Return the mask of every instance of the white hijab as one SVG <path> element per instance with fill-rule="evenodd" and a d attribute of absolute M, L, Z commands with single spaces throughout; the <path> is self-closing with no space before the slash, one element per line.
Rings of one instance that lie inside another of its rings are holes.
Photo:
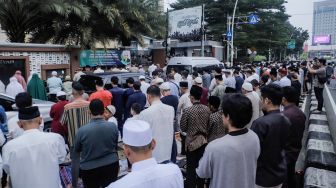
<path fill-rule="evenodd" d="M 6 94 L 10 96 L 15 97 L 18 93 L 25 92 L 22 86 L 15 77 L 11 77 L 10 80 L 10 82 L 7 86 L 6 90 Z"/>

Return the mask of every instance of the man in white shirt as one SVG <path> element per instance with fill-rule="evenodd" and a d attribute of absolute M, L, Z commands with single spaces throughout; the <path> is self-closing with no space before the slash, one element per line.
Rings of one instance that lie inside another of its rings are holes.
<path fill-rule="evenodd" d="M 77 73 L 74 75 L 73 80 L 74 81 L 78 82 L 83 74 L 84 75 L 86 74 L 81 70 L 83 69 L 79 68 Z"/>
<path fill-rule="evenodd" d="M 181 74 L 179 74 L 179 73 L 174 70 L 176 69 L 171 69 L 170 72 L 171 70 L 170 74 L 174 76 L 175 83 L 177 83 L 181 82 L 182 78 Z"/>
<path fill-rule="evenodd" d="M 39 125 L 42 120 L 39 112 L 38 107 L 19 108 L 19 119 L 18 123 L 20 127 L 24 129 L 23 135 L 8 142 L 3 148 L 3 168 L 10 177 L 12 183 L 12 187 L 23 187 L 46 188 L 44 187 L 53 188 L 61 188 L 61 183 L 59 173 L 59 164 L 65 161 L 66 153 L 64 138 L 60 135 L 55 133 L 45 133 L 38 130 Z"/>
<path fill-rule="evenodd" d="M 154 157 L 153 159 L 152 153 L 156 146 L 156 142 L 152 135 L 152 130 L 151 132 L 150 126 L 147 122 L 139 120 L 129 120 L 124 123 L 123 134 L 124 152 L 126 156 L 132 165 L 132 171 L 127 175 L 121 179 L 109 185 L 107 188 L 176 188 L 183 188 L 183 178 L 180 169 L 174 164 L 158 164 Z"/>
<path fill-rule="evenodd" d="M 57 72 L 55 71 L 52 72 L 52 77 L 48 78 L 47 81 L 47 85 L 49 89 L 49 93 L 51 94 L 55 94 L 56 96 L 57 92 L 58 92 L 62 90 L 62 81 L 61 79 L 57 77 Z"/>
<path fill-rule="evenodd" d="M 147 94 L 147 90 L 150 86 L 150 84 L 148 83 L 146 83 L 146 79 L 145 76 L 141 75 L 140 77 L 139 75 L 139 78 L 141 85 L 140 89 L 142 92 L 143 93 L 146 95 Z"/>
<path fill-rule="evenodd" d="M 236 83 L 235 76 L 234 78 L 231 74 L 231 71 L 229 70 L 224 70 L 224 71 L 226 78 L 224 82 L 225 86 L 226 84 L 227 89 L 228 87 L 233 89 L 235 92 L 236 87 Z"/>
<path fill-rule="evenodd" d="M 252 117 L 250 121 L 246 126 L 248 128 L 250 128 L 254 120 L 258 119 L 262 114 L 262 107 L 261 100 L 259 96 L 253 93 L 253 87 L 251 83 L 245 82 L 242 87 L 242 94 L 246 96 L 251 102 L 252 104 L 252 111 L 253 109 Z"/>
<path fill-rule="evenodd" d="M 157 66 L 153 63 L 148 67 L 148 71 L 151 78 L 152 76 L 153 70 L 154 72 L 157 68 Z"/>
<path fill-rule="evenodd" d="M 216 81 L 215 76 L 220 75 L 222 75 L 222 69 L 218 67 L 216 69 L 215 67 L 213 78 L 211 81 L 209 88 L 209 92 L 211 93 L 215 88 L 217 84 Z M 225 81 L 226 76 L 225 78 L 225 75 L 222 76 Z"/>
<path fill-rule="evenodd" d="M 97 74 L 98 73 L 104 73 L 104 71 L 105 70 L 101 69 L 102 68 L 98 65 L 96 69 L 93 73 Z"/>
<path fill-rule="evenodd" d="M 287 76 L 287 70 L 283 68 L 284 69 L 281 69 L 277 72 L 279 73 L 281 78 L 279 82 L 279 85 L 282 87 L 291 86 L 291 81 Z"/>
<path fill-rule="evenodd" d="M 147 93 L 147 99 L 150 105 L 151 106 L 141 112 L 139 119 L 145 121 L 149 123 L 153 132 L 153 136 L 157 143 L 157 147 L 153 151 L 153 156 L 157 161 L 159 163 L 167 162 L 171 159 L 171 155 L 174 135 L 174 119 L 175 115 L 173 107 L 163 104 L 160 100 L 161 95 L 160 90 L 158 86 L 153 85 L 148 88 Z"/>
<path fill-rule="evenodd" d="M 192 104 L 189 97 L 190 93 L 188 87 L 189 89 L 189 83 L 184 81 L 183 81 L 178 85 L 180 85 L 180 89 L 182 96 L 180 97 L 178 106 L 177 111 L 177 116 L 178 124 L 179 124 L 182 114 L 183 110 L 191 106 L 192 106 Z"/>

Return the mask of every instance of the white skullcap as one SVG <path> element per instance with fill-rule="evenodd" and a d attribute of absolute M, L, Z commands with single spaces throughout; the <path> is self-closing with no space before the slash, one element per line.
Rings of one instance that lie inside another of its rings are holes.
<path fill-rule="evenodd" d="M 194 78 L 196 79 L 194 80 L 196 84 L 202 84 L 203 82 L 201 77 L 196 77 L 198 78 Z"/>
<path fill-rule="evenodd" d="M 141 120 L 130 120 L 126 121 L 123 127 L 123 143 L 127 145 L 132 146 L 138 147 L 145 146 L 151 143 L 152 139 L 153 141 L 152 130 L 150 129 L 150 125 L 146 122 Z"/>
<path fill-rule="evenodd" d="M 156 84 L 161 83 L 163 83 L 165 81 L 161 78 L 157 78 L 156 80 Z"/>
<path fill-rule="evenodd" d="M 165 90 L 170 90 L 170 84 L 167 82 L 165 82 L 160 85 L 160 89 Z"/>
<path fill-rule="evenodd" d="M 67 94 L 63 91 L 58 91 L 56 95 L 57 97 L 62 96 L 66 96 Z"/>
<path fill-rule="evenodd" d="M 144 79 L 145 79 L 145 76 L 141 75 L 140 77 L 139 75 L 139 80 Z"/>
<path fill-rule="evenodd" d="M 116 111 L 116 109 L 113 105 L 109 105 L 106 107 L 112 114 L 113 115 L 114 115 Z"/>
<path fill-rule="evenodd" d="M 52 76 L 57 76 L 57 72 L 56 71 L 52 71 Z"/>
<path fill-rule="evenodd" d="M 245 82 L 242 86 L 243 89 L 250 92 L 253 91 L 253 87 L 251 83 L 247 82 Z"/>

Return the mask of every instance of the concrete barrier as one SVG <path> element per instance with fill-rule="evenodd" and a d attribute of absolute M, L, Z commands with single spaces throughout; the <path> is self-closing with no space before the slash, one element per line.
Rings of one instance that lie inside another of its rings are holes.
<path fill-rule="evenodd" d="M 324 99 L 324 104 L 326 112 L 327 118 L 329 125 L 330 132 L 332 136 L 333 143 L 336 143 L 336 105 L 335 101 L 336 97 L 336 89 L 330 89 L 326 84 L 323 95 Z M 336 146 L 335 149 L 336 151 Z"/>

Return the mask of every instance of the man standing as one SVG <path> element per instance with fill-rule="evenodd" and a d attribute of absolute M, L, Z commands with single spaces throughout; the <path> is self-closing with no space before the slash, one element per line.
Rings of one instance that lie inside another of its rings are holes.
<path fill-rule="evenodd" d="M 57 77 L 57 72 L 55 71 L 52 72 L 52 77 L 48 78 L 47 81 L 47 85 L 49 89 L 49 93 L 55 95 L 56 97 L 57 92 L 61 91 L 62 89 L 62 81 L 61 79 Z"/>
<path fill-rule="evenodd" d="M 177 116 L 178 124 L 180 124 L 180 120 L 182 115 L 183 110 L 187 108 L 192 106 L 192 104 L 189 97 L 190 93 L 189 92 L 189 87 L 188 82 L 184 81 L 182 82 L 180 82 L 180 89 L 182 96 L 180 97 L 177 109 Z"/>
<path fill-rule="evenodd" d="M 158 163 L 165 163 L 170 161 L 171 157 L 171 153 L 173 144 L 174 126 L 174 108 L 165 104 L 160 101 L 160 95 L 161 97 L 160 88 L 157 86 L 153 85 L 148 88 L 147 93 L 147 99 L 150 105 L 151 106 L 141 112 L 139 119 L 145 121 L 149 123 L 153 132 L 153 136 L 157 143 L 157 147 L 153 151 L 153 155 Z"/>
<path fill-rule="evenodd" d="M 204 88 L 202 82 L 203 84 L 203 82 L 201 77 L 196 77 L 194 81 L 194 85 L 198 86 L 202 88 L 202 95 L 200 101 L 201 104 L 206 105 L 208 104 L 208 96 L 209 90 L 206 88 Z"/>
<path fill-rule="evenodd" d="M 79 170 L 85 187 L 93 188 L 94 187 L 105 187 L 117 180 L 119 168 L 119 162 L 117 150 L 118 138 L 118 129 L 113 123 L 105 121 L 103 117 L 104 113 L 104 105 L 102 101 L 98 99 L 95 99 L 91 101 L 89 108 L 92 115 L 92 118 L 89 123 L 79 128 L 74 144 L 74 152 L 72 164 L 72 183 L 73 187 L 77 187 L 77 182 Z"/>
<path fill-rule="evenodd" d="M 90 96 L 89 101 L 91 101 L 95 99 L 99 99 L 104 103 L 104 107 L 111 105 L 112 99 L 112 94 L 108 91 L 104 89 L 104 85 L 103 80 L 100 79 L 95 81 L 96 88 L 96 92 L 92 93 Z"/>
<path fill-rule="evenodd" d="M 287 70 L 284 68 L 281 69 L 277 72 L 279 73 L 281 78 L 279 82 L 279 85 L 282 87 L 291 86 L 291 82 L 289 78 L 287 76 Z"/>
<path fill-rule="evenodd" d="M 231 76 L 231 71 L 226 69 L 223 71 L 225 74 L 226 79 L 225 79 L 224 83 L 226 86 L 226 90 L 229 90 L 227 91 L 226 92 L 230 91 L 228 92 L 230 93 L 234 93 L 236 90 L 236 81 L 235 77 Z"/>
<path fill-rule="evenodd" d="M 180 96 L 179 88 L 178 83 L 180 82 L 176 82 L 176 81 L 173 76 L 173 74 L 169 74 L 168 76 L 168 80 L 167 83 L 169 84 L 170 88 L 170 90 L 171 94 L 179 98 Z"/>
<path fill-rule="evenodd" d="M 157 68 L 157 66 L 152 62 L 150 66 L 148 68 L 149 76 L 152 77 L 153 70 L 154 72 Z"/>
<path fill-rule="evenodd" d="M 194 85 L 190 91 L 190 98 L 192 106 L 184 110 L 182 115 L 180 124 L 181 130 L 187 134 L 186 139 L 185 148 L 186 146 L 187 169 L 186 182 L 186 188 L 195 188 L 197 184 L 197 188 L 202 188 L 204 185 L 204 180 L 197 178 L 196 173 L 196 169 L 198 166 L 199 161 L 202 156 L 207 143 L 208 125 L 210 117 L 210 111 L 207 106 L 201 104 L 200 101 L 202 94 L 202 88 Z"/>
<path fill-rule="evenodd" d="M 83 99 L 82 96 L 84 92 L 83 90 L 83 86 L 79 83 L 78 82 L 74 82 L 72 86 L 73 87 L 73 91 L 72 91 L 74 99 L 74 101 L 64 106 L 64 112 L 62 117 L 61 124 L 66 125 L 67 125 L 68 131 L 68 136 L 69 146 L 72 147 L 75 136 L 78 130 L 81 126 L 86 124 L 90 121 L 91 117 L 91 114 L 89 110 L 89 102 Z"/>
<path fill-rule="evenodd" d="M 135 103 L 136 103 L 140 104 L 141 108 L 141 110 L 143 110 L 146 104 L 146 95 L 142 93 L 140 89 L 141 85 L 140 82 L 134 82 L 133 87 L 134 89 L 134 93 L 130 95 L 127 101 L 125 109 L 125 120 L 130 117 L 131 117 L 130 113 L 131 109 L 131 106 Z"/>
<path fill-rule="evenodd" d="M 22 86 L 25 91 L 27 91 L 27 84 L 23 76 L 22 77 L 22 72 L 19 70 L 17 70 L 14 75 L 18 81 Z"/>
<path fill-rule="evenodd" d="M 222 137 L 226 134 L 226 130 L 224 126 L 222 117 L 221 116 L 221 112 L 219 109 L 220 104 L 220 100 L 218 97 L 214 96 L 210 96 L 209 99 L 209 105 L 208 105 L 211 112 L 209 123 L 208 136 L 207 141 L 208 139 L 208 143 L 209 143 L 214 140 Z"/>
<path fill-rule="evenodd" d="M 314 74 L 316 75 L 313 81 L 314 92 L 317 100 L 318 102 L 318 106 L 316 110 L 314 110 L 320 113 L 322 112 L 323 104 L 324 101 L 323 96 L 324 85 L 327 81 L 326 70 L 325 65 L 326 67 L 326 60 L 324 59 L 320 59 L 317 61 L 317 65 L 318 69 L 314 70 L 311 66 L 310 62 L 307 67 L 309 72 L 309 73 Z"/>
<path fill-rule="evenodd" d="M 217 84 L 215 88 L 211 93 L 212 96 L 216 96 L 220 98 L 222 104 L 223 95 L 224 96 L 225 94 L 226 86 L 225 86 L 222 75 L 216 75 L 215 77 L 216 81 L 216 85 Z M 221 104 L 220 105 L 221 107 Z"/>
<path fill-rule="evenodd" d="M 145 94 L 146 95 L 147 94 L 147 90 L 150 86 L 150 84 L 146 82 L 146 80 L 145 76 L 141 75 L 140 77 L 139 75 L 139 80 L 141 84 L 141 89 L 140 87 L 141 92 Z"/>
<path fill-rule="evenodd" d="M 64 162 L 66 154 L 64 139 L 59 134 L 51 133 L 45 133 L 38 130 L 40 124 L 42 120 L 38 107 L 19 108 L 19 119 L 18 123 L 21 128 L 24 129 L 24 134 L 19 137 L 8 142 L 3 148 L 3 168 L 10 177 L 13 187 L 32 187 L 41 188 L 39 187 L 57 188 L 61 187 L 61 183 L 59 173 L 59 164 Z"/>
<path fill-rule="evenodd" d="M 113 89 L 109 90 L 111 92 L 114 99 L 112 102 L 112 105 L 116 108 L 116 112 L 114 116 L 115 116 L 118 122 L 118 128 L 120 132 L 120 133 L 122 137 L 122 130 L 123 120 L 124 108 L 125 104 L 124 102 L 124 98 L 123 93 L 124 95 L 124 90 L 118 86 L 119 81 L 118 77 L 114 76 L 111 78 L 112 88 Z"/>
<path fill-rule="evenodd" d="M 68 74 L 65 78 L 65 81 L 62 86 L 64 91 L 67 95 L 69 97 L 71 95 L 72 91 L 72 83 L 71 78 Z"/>
<path fill-rule="evenodd" d="M 214 77 L 211 81 L 211 83 L 209 87 L 209 91 L 212 92 L 216 86 L 216 81 L 215 76 L 220 75 L 223 77 L 226 77 L 222 75 L 222 69 L 220 67 L 216 67 L 214 71 Z"/>
<path fill-rule="evenodd" d="M 62 91 L 61 91 L 57 93 L 57 98 L 58 102 L 51 107 L 50 112 L 50 117 L 53 119 L 51 125 L 51 130 L 52 132 L 60 134 L 66 141 L 67 139 L 67 129 L 66 125 L 62 125 L 61 122 L 60 123 L 64 110 L 64 106 L 69 103 L 68 102 L 66 99 L 66 93 Z"/>
<path fill-rule="evenodd" d="M 74 75 L 73 80 L 74 82 L 78 82 L 83 74 L 84 76 L 85 74 L 82 69 L 83 68 L 79 68 L 77 73 Z"/>
<path fill-rule="evenodd" d="M 224 96 L 222 108 L 224 125 L 230 131 L 227 135 L 211 142 L 206 148 L 203 156 L 199 163 L 199 166 L 196 171 L 199 177 L 204 178 L 210 178 L 210 188 L 251 188 L 255 187 L 257 160 L 260 153 L 260 149 L 258 136 L 252 131 L 246 128 L 246 124 L 250 121 L 252 114 L 252 108 L 251 103 L 247 98 L 240 94 L 233 94 Z"/>
<path fill-rule="evenodd" d="M 285 182 L 283 187 L 296 187 L 295 176 L 295 165 L 301 149 L 302 145 L 302 141 L 303 133 L 305 129 L 305 124 L 306 118 L 305 114 L 301 111 L 302 110 L 295 105 L 299 97 L 299 95 L 296 90 L 292 87 L 283 87 L 284 95 L 282 100 L 282 104 L 284 108 L 283 114 L 288 118 L 291 124 L 289 135 L 288 139 L 287 139 L 285 151 L 286 151 L 287 173 L 287 180 Z"/>
<path fill-rule="evenodd" d="M 182 79 L 182 77 L 178 72 L 177 73 L 175 69 L 171 69 L 170 72 L 171 70 L 170 74 L 172 75 L 175 82 L 175 83 L 179 83 Z"/>
<path fill-rule="evenodd" d="M 101 69 L 100 65 L 97 65 L 96 70 L 95 69 L 93 73 L 96 74 L 100 73 L 104 73 L 104 71 L 105 70 Z"/>
<path fill-rule="evenodd" d="M 242 92 L 241 89 L 244 82 L 244 80 L 240 75 L 239 73 L 241 73 L 237 70 L 234 71 L 234 76 L 236 83 L 236 91 L 237 93 L 241 93 Z"/>
<path fill-rule="evenodd" d="M 211 75 L 209 74 L 207 69 L 203 69 L 203 73 L 202 77 L 203 83 L 203 87 L 208 88 L 210 87 L 211 83 Z"/>
<path fill-rule="evenodd" d="M 150 126 L 147 122 L 139 120 L 129 120 L 125 122 L 124 129 L 124 135 L 123 139 L 124 147 L 124 152 L 126 156 L 132 165 L 132 171 L 127 175 L 114 183 L 110 184 L 107 188 L 176 188 L 183 188 L 183 178 L 180 169 L 174 164 L 158 164 L 157 160 L 153 156 L 153 151 L 156 147 L 156 142 L 152 135 L 154 135 L 150 128 Z"/>
<path fill-rule="evenodd" d="M 242 89 L 242 94 L 246 96 L 251 102 L 253 111 L 251 121 L 247 124 L 247 128 L 250 128 L 253 122 L 260 117 L 262 112 L 261 105 L 261 101 L 258 95 L 257 94 L 253 94 L 253 87 L 251 83 L 246 82 L 246 83 L 243 84 Z"/>
<path fill-rule="evenodd" d="M 251 129 L 258 135 L 260 142 L 261 149 L 261 153 L 258 159 L 256 180 L 257 188 L 264 187 L 272 187 L 277 188 L 281 188 L 286 176 L 286 166 L 285 149 L 286 143 L 289 133 L 291 124 L 285 116 L 280 113 L 280 106 L 282 101 L 283 93 L 282 89 L 279 85 L 271 84 L 266 86 L 261 89 L 262 101 L 262 107 L 266 114 L 265 116 L 261 117 L 253 122 Z"/>

